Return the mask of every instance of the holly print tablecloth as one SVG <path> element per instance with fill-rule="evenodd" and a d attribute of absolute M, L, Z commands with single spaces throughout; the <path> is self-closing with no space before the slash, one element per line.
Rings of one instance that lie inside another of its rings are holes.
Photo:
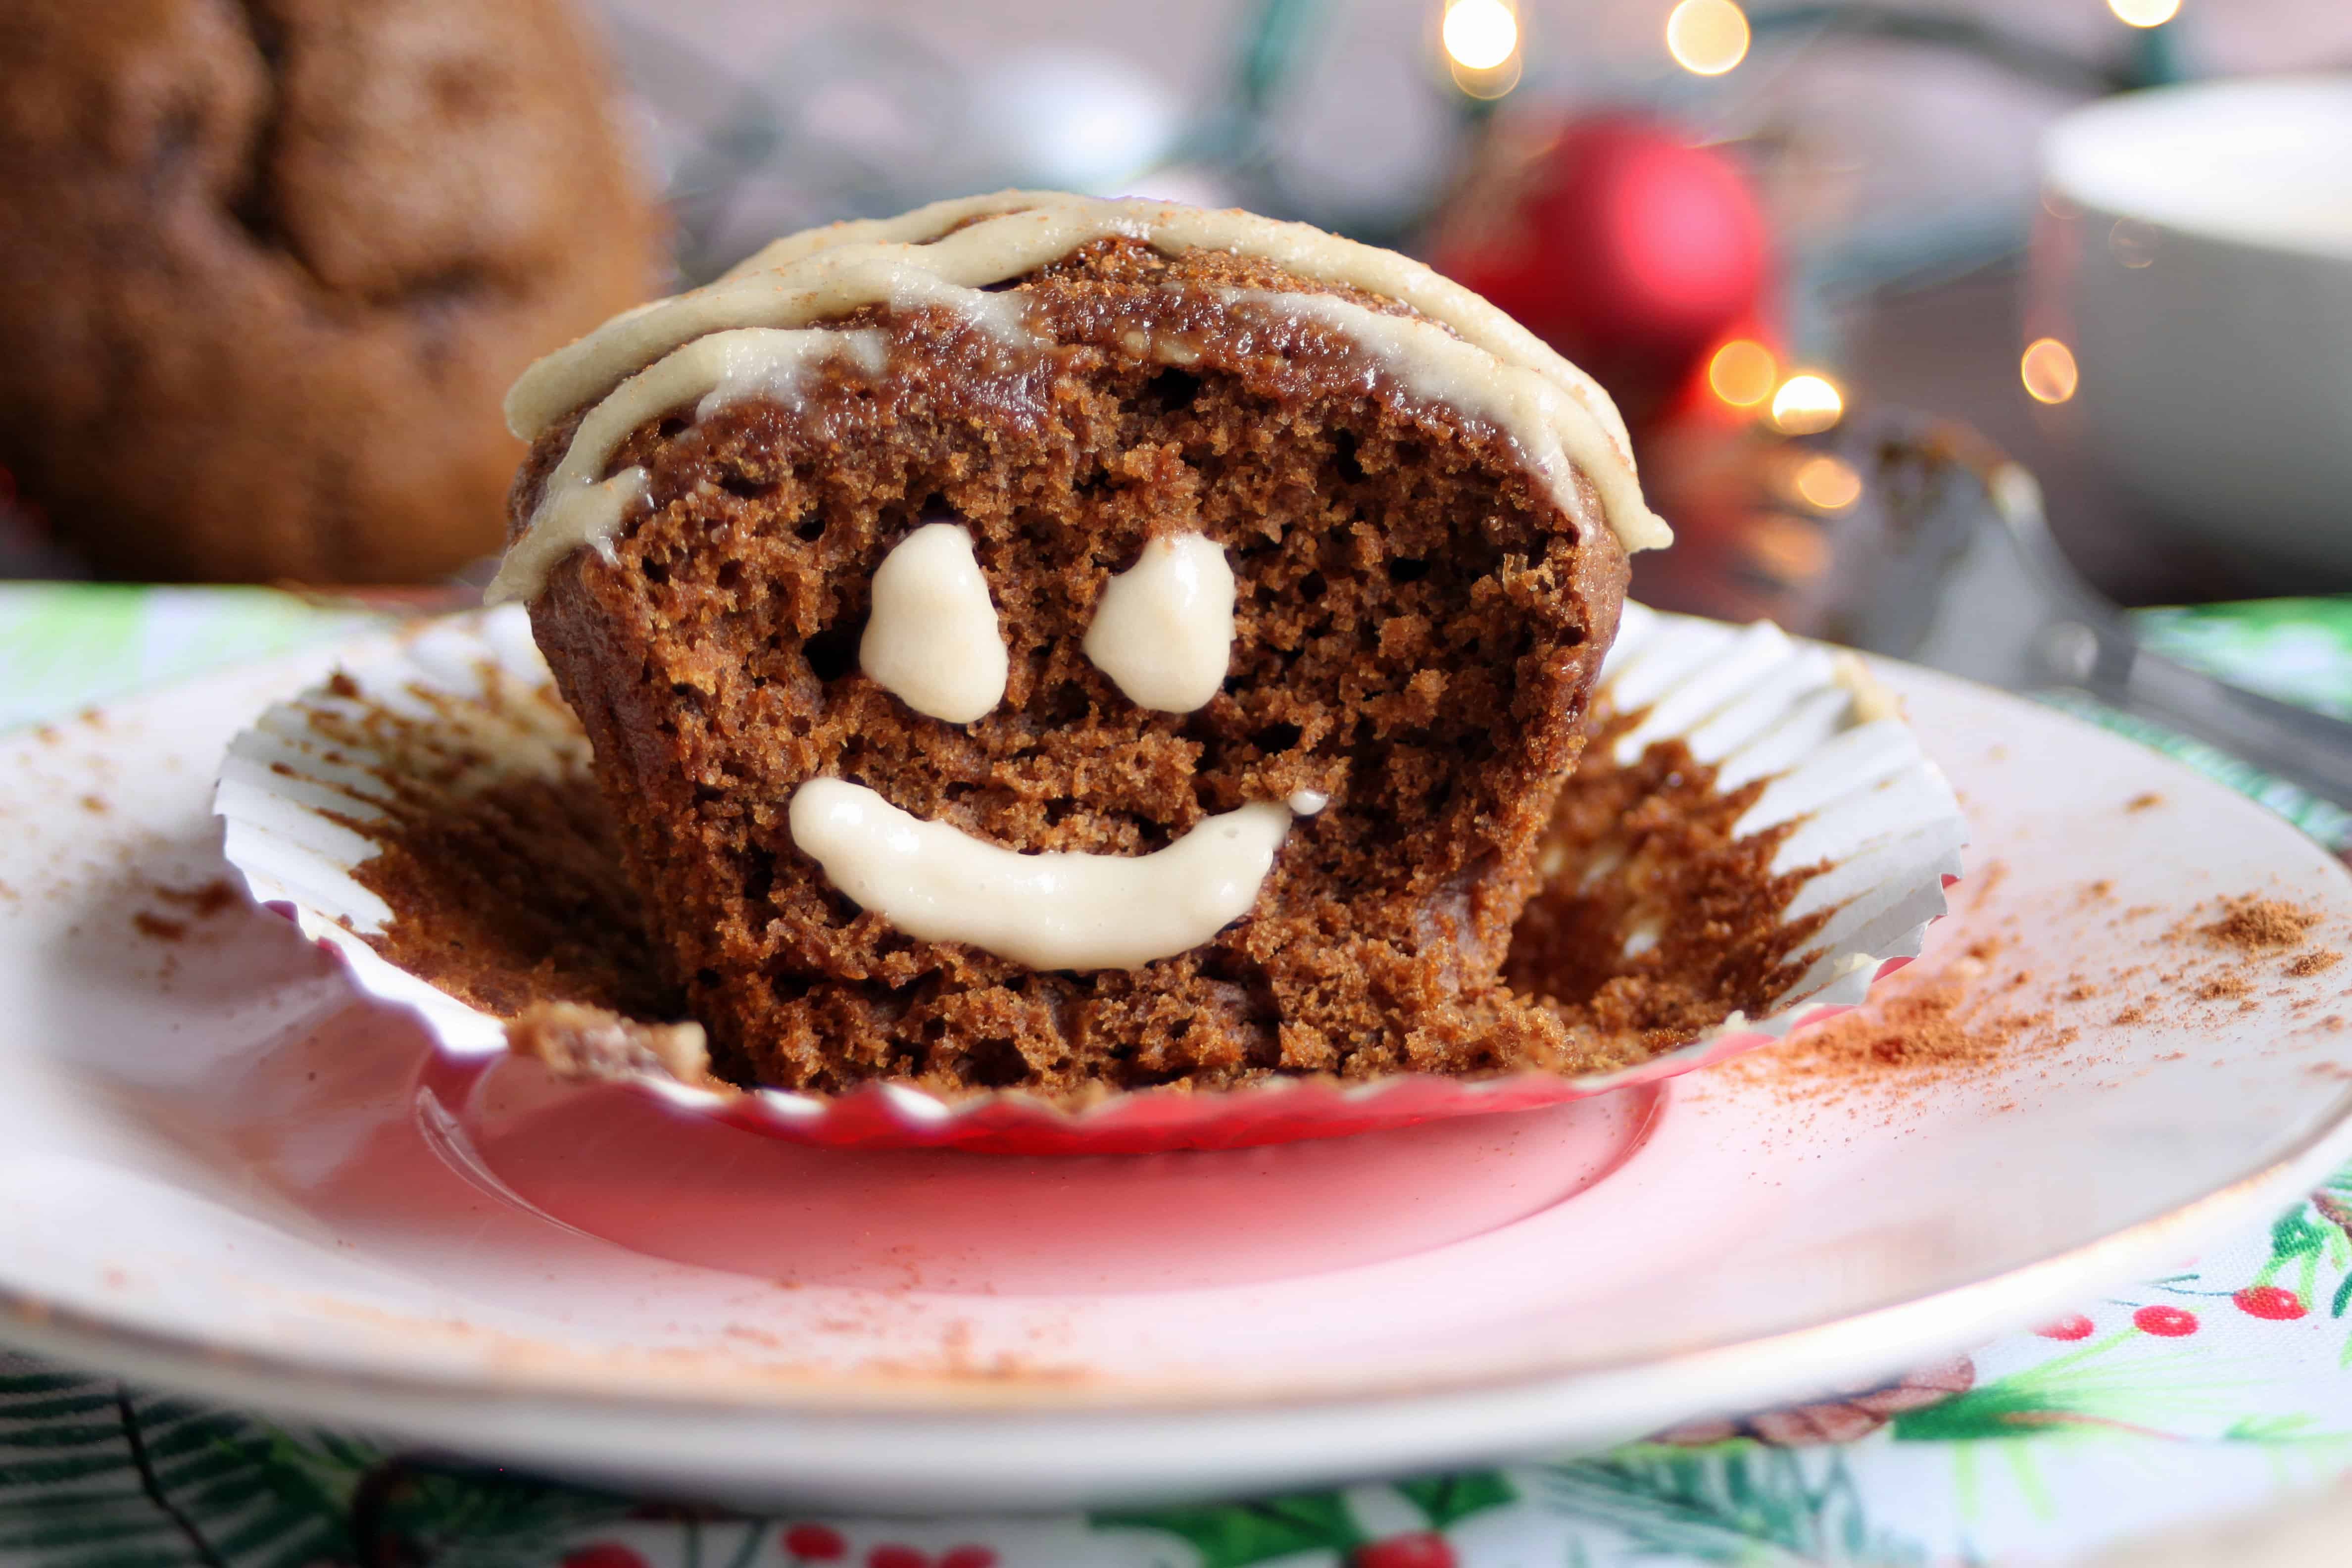
<path fill-rule="evenodd" d="M 2352 1470 L 2352 1171 L 2260 1229 L 2208 1252 L 2193 1271 L 2147 1282 L 1884 1387 L 1804 1407 L 1705 1419 L 1613 1453 L 1249 1501 L 1059 1516 L 909 1521 L 806 1515 L 761 1519 L 601 1494 L 390 1448 L 358 1435 L 300 1430 L 0 1352 L 0 1564 L 68 1568 L 404 1563 L 451 1568 L 746 1568 L 839 1563 L 847 1568 L 1685 1568 L 1692 1564 L 2055 1564 L 2119 1540 L 2327 1485 Z M 69 584 L 0 584 L 0 727 L 57 714 L 155 682 L 350 631 L 366 614 L 259 590 L 150 590 Z M 2352 601 L 2279 601 L 2143 615 L 2143 630 L 2168 652 L 2284 697 L 2352 716 Z M 2147 733 L 2343 847 L 2352 818 L 2194 748 Z"/>

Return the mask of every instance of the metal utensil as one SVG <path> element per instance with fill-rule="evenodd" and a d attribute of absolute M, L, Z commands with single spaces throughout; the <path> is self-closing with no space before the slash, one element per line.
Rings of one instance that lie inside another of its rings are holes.
<path fill-rule="evenodd" d="M 1823 445 L 1861 471 L 1881 510 L 1880 529 L 1855 536 L 1833 601 L 1824 608 L 1822 632 L 1833 639 L 2011 689 L 2074 689 L 2110 706 L 2217 746 L 2329 802 L 2352 805 L 2352 725 L 2214 679 L 2140 646 L 2123 612 L 2076 574 L 2051 534 L 2033 476 L 1968 428 L 1945 421 L 1883 416 L 1853 423 Z"/>

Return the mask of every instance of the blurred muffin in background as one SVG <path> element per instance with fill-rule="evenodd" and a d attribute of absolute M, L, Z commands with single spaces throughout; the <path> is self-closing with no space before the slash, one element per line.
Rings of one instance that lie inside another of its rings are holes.
<path fill-rule="evenodd" d="M 656 278 L 656 226 L 608 111 L 606 75 L 579 17 L 557 0 L 0 0 L 0 460 L 70 547 L 106 576 L 399 584 L 444 575 L 501 543 L 505 492 L 522 451 L 499 416 L 503 389 L 528 363 L 646 295 Z"/>

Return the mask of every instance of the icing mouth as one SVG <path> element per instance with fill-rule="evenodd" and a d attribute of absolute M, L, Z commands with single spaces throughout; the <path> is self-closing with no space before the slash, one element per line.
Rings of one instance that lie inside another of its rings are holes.
<path fill-rule="evenodd" d="M 800 785 L 788 806 L 793 838 L 845 896 L 919 940 L 964 942 L 1035 970 L 1135 969 L 1202 945 L 1252 908 L 1298 807 L 1320 808 L 1324 801 L 1300 791 L 1289 804 L 1256 803 L 1208 817 L 1158 852 L 1133 857 L 1076 852 L 1022 853 L 981 840 L 947 823 L 928 821 L 898 809 L 866 785 L 822 777 Z"/>

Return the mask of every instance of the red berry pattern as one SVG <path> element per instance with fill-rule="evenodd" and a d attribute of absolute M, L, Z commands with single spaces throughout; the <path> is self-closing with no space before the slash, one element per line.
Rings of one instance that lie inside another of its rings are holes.
<path fill-rule="evenodd" d="M 1457 1568 L 1458 1558 L 1444 1534 L 1433 1531 L 1403 1534 L 1359 1547 L 1349 1559 L 1349 1568 Z"/>
<path fill-rule="evenodd" d="M 2305 1316 L 2307 1310 L 2301 1297 L 2292 1290 L 2274 1286 L 2263 1285 L 2245 1288 L 2236 1292 L 2232 1300 L 2241 1310 L 2255 1318 L 2279 1321 L 2292 1321 Z"/>
<path fill-rule="evenodd" d="M 866 1568 L 997 1568 L 1001 1559 L 992 1548 L 973 1542 L 952 1546 L 934 1560 L 919 1550 L 902 1543 L 885 1543 L 870 1549 L 866 1557 Z M 819 1552 L 803 1552 L 803 1555 L 828 1561 L 843 1555 L 843 1542 L 837 1533 L 820 1526 L 801 1528 L 824 1531 L 825 1551 Z M 786 1533 L 785 1545 L 793 1551 L 794 1531 Z"/>
<path fill-rule="evenodd" d="M 649 1568 L 646 1559 L 639 1552 L 621 1543 L 606 1542 L 583 1546 L 567 1553 L 561 1559 L 562 1568 Z"/>
<path fill-rule="evenodd" d="M 2079 1314 L 2073 1314 L 2053 1321 L 2036 1329 L 2034 1332 L 2043 1338 L 2058 1341 L 2079 1341 L 2089 1337 L 2094 1331 L 2094 1324 L 2088 1317 Z"/>
<path fill-rule="evenodd" d="M 2168 1305 L 2150 1305 L 2139 1309 L 2133 1314 L 2133 1324 L 2141 1331 L 2155 1336 L 2171 1338 L 2184 1337 L 2196 1333 L 2200 1324 L 2193 1313 Z"/>
<path fill-rule="evenodd" d="M 847 1554 L 846 1540 L 835 1530 L 821 1523 L 802 1523 L 791 1527 L 783 1533 L 782 1543 L 785 1551 L 796 1559 L 810 1563 L 827 1563 L 839 1561 Z"/>

